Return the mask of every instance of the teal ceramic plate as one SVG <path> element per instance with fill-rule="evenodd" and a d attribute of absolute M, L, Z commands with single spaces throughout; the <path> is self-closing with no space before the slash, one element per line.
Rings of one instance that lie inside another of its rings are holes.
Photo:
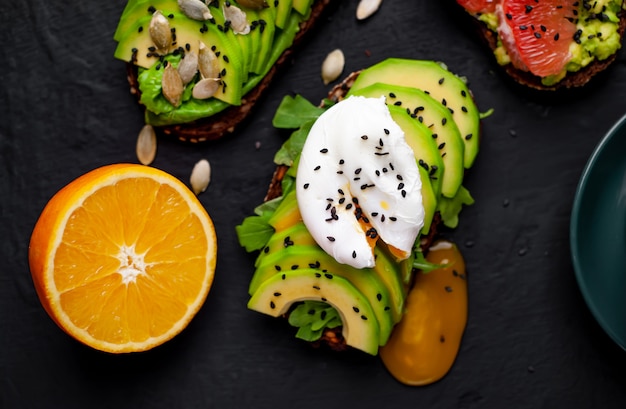
<path fill-rule="evenodd" d="M 617 344 L 626 350 L 626 115 L 618 121 L 597 146 L 585 167 L 575 197 L 570 228 L 570 242 L 573 262 L 577 280 L 584 298 L 594 316 L 602 327 Z"/>

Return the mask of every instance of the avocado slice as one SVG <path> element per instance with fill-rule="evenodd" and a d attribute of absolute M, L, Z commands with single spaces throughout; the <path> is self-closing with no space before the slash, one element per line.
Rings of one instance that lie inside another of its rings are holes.
<path fill-rule="evenodd" d="M 161 10 L 165 16 L 175 12 L 181 12 L 175 0 L 130 0 L 127 3 L 121 15 L 115 32 L 113 36 L 114 40 L 119 41 L 122 36 L 131 28 L 132 28 L 135 22 L 146 17 L 151 17 L 155 10 Z M 142 26 L 141 30 L 148 30 L 149 21 L 148 19 L 148 23 Z"/>
<path fill-rule="evenodd" d="M 465 145 L 464 156 L 464 168 L 471 167 L 477 155 L 479 147 L 480 114 L 467 85 L 463 80 L 448 70 L 442 64 L 432 61 L 395 58 L 389 58 L 362 71 L 353 85 L 352 89 L 359 89 L 378 82 L 421 89 L 448 108 L 461 133 Z"/>
<path fill-rule="evenodd" d="M 275 19 L 275 26 L 281 29 L 285 29 L 287 22 L 292 11 L 293 0 L 269 0 L 270 8 L 275 8 L 276 12 Z"/>
<path fill-rule="evenodd" d="M 265 246 L 259 254 L 255 263 L 256 268 L 267 256 L 287 247 L 294 245 L 303 246 L 316 245 L 315 241 L 308 231 L 303 222 L 299 222 L 292 226 L 281 231 L 274 233 L 270 238 Z"/>
<path fill-rule="evenodd" d="M 218 28 L 218 23 L 202 22 L 189 19 L 179 12 L 168 13 L 170 24 L 176 35 L 172 42 L 171 51 L 186 52 L 193 51 L 198 54 L 200 41 L 213 50 L 219 57 L 219 67 L 222 74 L 221 78 L 224 84 L 214 97 L 232 105 L 240 105 L 242 95 L 242 86 L 248 74 L 243 72 L 242 54 L 232 32 L 225 33 Z M 154 45 L 151 39 L 148 28 L 152 16 L 148 15 L 134 22 L 133 26 L 121 35 L 114 56 L 122 61 L 133 62 L 141 68 L 148 68 L 159 62 L 159 56 L 154 50 Z M 212 8 L 214 15 L 220 16 L 219 12 Z"/>
<path fill-rule="evenodd" d="M 293 6 L 292 4 L 293 9 L 297 11 L 299 13 L 304 16 L 305 15 L 310 11 L 310 8 L 313 2 L 313 0 L 293 0 Z"/>
<path fill-rule="evenodd" d="M 255 61 L 251 68 L 251 72 L 260 75 L 264 75 L 266 71 L 266 64 L 271 52 L 275 38 L 276 29 L 274 21 L 275 21 L 276 9 L 272 7 L 268 7 L 262 9 L 257 12 L 258 17 L 256 26 L 254 30 L 258 31 L 260 39 L 259 47 Z"/>
<path fill-rule="evenodd" d="M 376 98 L 385 96 L 388 105 L 400 106 L 411 113 L 412 117 L 426 125 L 432 131 L 432 137 L 436 139 L 437 146 L 444 164 L 444 171 L 442 175 L 441 193 L 447 197 L 454 197 L 462 183 L 464 172 L 464 144 L 459 131 L 448 109 L 421 90 L 414 88 L 379 83 L 375 83 L 362 88 L 352 87 L 348 95 L 357 95 Z"/>
<path fill-rule="evenodd" d="M 285 195 L 283 199 L 274 212 L 268 221 L 268 224 L 273 227 L 276 231 L 280 231 L 292 226 L 302 220 L 297 201 L 296 193 L 295 189 Z"/>
<path fill-rule="evenodd" d="M 343 327 L 342 333 L 347 345 L 373 355 L 377 355 L 379 344 L 379 327 L 370 303 L 360 291 L 346 279 L 332 274 L 321 274 L 317 269 L 302 269 L 277 274 L 265 281 L 252 296 L 248 303 L 248 308 L 271 316 L 276 317 L 286 314 L 294 303 L 307 300 L 314 300 L 328 303 L 337 311 L 341 318 Z"/>
<path fill-rule="evenodd" d="M 364 269 L 360 270 L 341 264 L 317 246 L 300 246 L 292 245 L 267 256 L 257 268 L 249 286 L 249 292 L 252 296 L 263 283 L 275 275 L 287 271 L 292 271 L 306 269 L 316 269 L 319 275 L 330 274 L 341 277 L 347 280 L 359 290 L 368 301 L 371 306 L 379 326 L 379 344 L 384 345 L 391 333 L 393 326 L 397 321 L 394 319 L 391 306 L 397 300 L 392 300 L 386 286 L 375 270 L 371 269 Z M 403 305 L 403 298 L 398 302 Z"/>
<path fill-rule="evenodd" d="M 428 178 L 426 178 L 426 182 L 432 186 L 436 196 L 440 196 L 444 170 L 444 165 L 443 160 L 439 152 L 436 140 L 432 137 L 432 133 L 427 126 L 411 117 L 410 112 L 399 106 L 389 104 L 388 107 L 393 120 L 401 127 L 404 132 L 406 141 L 413 150 L 417 162 L 420 167 L 427 171 Z M 394 100 L 388 97 L 388 102 Z"/>
<path fill-rule="evenodd" d="M 419 166 L 419 173 L 422 184 L 421 192 L 424 211 L 424 224 L 420 233 L 423 235 L 428 235 L 435 214 L 437 210 L 438 201 L 438 197 L 431 182 L 431 177 L 430 172 L 426 170 L 423 166 Z"/>

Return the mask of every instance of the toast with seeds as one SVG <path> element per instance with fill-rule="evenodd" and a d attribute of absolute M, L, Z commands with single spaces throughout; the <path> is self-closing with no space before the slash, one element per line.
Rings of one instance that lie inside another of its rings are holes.
<path fill-rule="evenodd" d="M 478 110 L 466 82 L 449 71 L 445 65 L 429 61 L 389 58 L 361 71 L 351 73 L 316 106 L 299 96 L 283 98 L 272 123 L 277 128 L 296 129 L 275 156 L 276 167 L 262 204 L 236 228 L 240 243 L 249 253 L 259 251 L 249 289 L 249 309 L 273 316 L 282 316 L 298 329 L 296 336 L 316 346 L 327 346 L 334 350 L 357 349 L 373 355 L 387 342 L 395 325 L 403 319 L 406 298 L 417 270 L 428 271 L 436 267 L 426 262 L 425 253 L 443 230 L 456 228 L 461 209 L 474 201 L 462 183 L 464 173 L 476 160 L 480 138 L 480 122 L 484 116 Z M 362 114 L 378 103 L 383 104 L 386 121 L 379 135 L 361 128 L 349 130 L 358 145 L 345 147 L 339 154 L 332 142 L 349 136 L 328 137 L 325 142 L 332 146 L 314 147 L 319 129 L 333 129 L 326 118 L 334 116 L 345 122 L 346 114 L 359 116 L 347 121 L 357 127 L 368 118 L 376 123 L 376 115 Z M 352 240 L 341 239 L 342 233 L 351 229 L 330 227 L 346 218 L 351 219 L 356 231 L 360 229 L 370 244 L 374 262 L 366 267 L 357 264 L 364 259 Z M 385 228 L 409 220 L 413 212 L 421 214 L 422 224 L 406 227 L 414 230 L 409 251 L 403 254 L 401 245 L 392 245 Z M 410 178 L 410 168 L 400 167 L 399 151 L 392 151 L 390 136 L 395 129 L 400 129 L 416 173 Z M 370 200 L 384 184 L 383 179 L 393 184 L 389 198 L 381 201 L 381 208 L 370 209 Z M 400 202 L 417 192 L 421 202 L 400 218 Z M 360 162 L 367 152 L 382 163 L 373 168 Z M 345 249 L 347 260 L 339 261 L 337 245 Z M 319 188 L 326 190 L 312 196 L 306 193 Z M 320 205 L 315 204 L 316 196 L 324 198 Z M 349 104 L 364 105 L 350 111 Z M 370 143 L 364 152 L 357 146 Z M 339 177 L 339 186 L 330 180 Z M 397 204 L 389 207 L 382 202 Z"/>
<path fill-rule="evenodd" d="M 333 6 L 333 0 L 300 0 L 273 2 L 262 0 L 231 1 L 215 0 L 205 3 L 200 0 L 129 0 L 123 12 L 114 35 L 117 45 L 114 57 L 127 62 L 126 69 L 130 89 L 144 109 L 146 122 L 164 134 L 173 136 L 183 141 L 196 142 L 219 139 L 233 132 L 247 117 L 277 74 L 303 39 Z"/>
<path fill-rule="evenodd" d="M 517 83 L 538 90 L 551 90 L 581 87 L 598 74 L 606 70 L 614 61 L 621 46 L 626 24 L 625 3 L 621 0 L 578 1 L 574 0 L 548 0 L 540 2 L 528 0 L 456 0 L 476 23 L 477 33 L 485 42 L 504 71 Z"/>

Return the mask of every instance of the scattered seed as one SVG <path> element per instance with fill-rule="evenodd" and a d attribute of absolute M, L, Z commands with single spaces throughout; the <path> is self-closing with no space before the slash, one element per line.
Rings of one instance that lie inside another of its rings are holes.
<path fill-rule="evenodd" d="M 183 82 L 179 73 L 177 69 L 170 64 L 165 67 L 163 74 L 161 85 L 162 85 L 162 93 L 167 100 L 174 106 L 177 107 L 181 104 L 182 100 L 182 96 L 184 89 Z"/>
<path fill-rule="evenodd" d="M 188 84 L 193 79 L 196 74 L 198 70 L 198 56 L 195 52 L 191 51 L 186 53 L 178 66 L 178 71 L 182 81 L 184 85 Z"/>
<path fill-rule="evenodd" d="M 157 142 L 156 135 L 154 129 L 151 125 L 147 124 L 142 127 L 137 140 L 136 148 L 136 152 L 139 162 L 144 165 L 149 165 L 154 160 L 156 153 L 157 146 Z"/>
<path fill-rule="evenodd" d="M 193 88 L 192 93 L 193 98 L 200 99 L 200 100 L 207 99 L 215 95 L 215 93 L 219 90 L 220 86 L 220 81 L 216 79 L 208 78 L 203 78 L 195 84 Z"/>
<path fill-rule="evenodd" d="M 251 28 L 250 24 L 247 20 L 246 13 L 239 8 L 227 2 L 223 6 L 223 13 L 226 20 L 230 22 L 230 26 L 236 34 L 246 35 L 250 33 Z"/>
<path fill-rule="evenodd" d="M 321 73 L 322 79 L 325 85 L 327 85 L 331 82 L 335 80 L 340 76 L 344 69 L 345 63 L 345 58 L 343 52 L 339 49 L 335 49 L 327 55 L 322 65 Z"/>
<path fill-rule="evenodd" d="M 181 10 L 185 15 L 191 19 L 201 21 L 205 21 L 211 19 L 212 17 L 211 13 L 208 7 L 203 1 L 199 0 L 178 0 L 178 5 Z"/>
<path fill-rule="evenodd" d="M 158 10 L 153 13 L 149 26 L 149 33 L 152 41 L 161 54 L 166 54 L 172 42 L 172 33 L 168 19 L 163 15 L 161 11 Z"/>
<path fill-rule="evenodd" d="M 208 47 L 202 42 L 200 42 L 199 47 L 198 64 L 198 68 L 203 78 L 210 78 L 215 79 L 219 77 L 219 60 L 214 50 Z"/>
<path fill-rule="evenodd" d="M 359 4 L 358 4 L 356 12 L 356 16 L 357 20 L 363 20 L 369 17 L 375 13 L 381 6 L 382 0 L 360 0 Z"/>
<path fill-rule="evenodd" d="M 211 176 L 211 168 L 209 163 L 207 159 L 202 159 L 194 165 L 190 178 L 190 182 L 193 192 L 197 195 L 205 191 L 209 184 Z"/>

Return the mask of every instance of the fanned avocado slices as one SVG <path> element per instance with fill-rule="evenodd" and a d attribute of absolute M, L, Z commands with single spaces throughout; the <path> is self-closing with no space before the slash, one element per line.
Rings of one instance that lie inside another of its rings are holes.
<path fill-rule="evenodd" d="M 314 0 L 299 1 L 285 0 L 268 2 L 268 6 L 263 8 L 248 8 L 233 0 L 215 0 L 206 4 L 200 0 L 129 0 L 123 11 L 113 37 L 117 44 L 114 57 L 136 66 L 138 82 L 138 90 L 142 95 L 141 102 L 146 108 L 145 121 L 153 126 L 168 126 L 189 123 L 215 115 L 229 107 L 236 107 L 243 104 L 245 95 L 253 90 L 269 72 L 284 51 L 291 47 L 301 24 L 310 18 Z M 206 58 L 199 58 L 197 74 L 181 87 L 176 79 L 172 80 L 170 75 L 163 81 L 164 67 L 169 64 L 177 68 L 187 55 L 199 56 L 202 45 L 212 51 L 214 63 L 208 63 Z M 193 93 L 194 86 L 205 78 L 219 83 L 214 93 Z M 183 102 L 175 106 L 161 95 L 164 87 L 175 92 Z M 215 74 L 207 78 L 203 73 L 209 72 L 200 68 L 216 64 Z M 157 25 L 155 17 L 158 13 L 164 18 Z"/>

